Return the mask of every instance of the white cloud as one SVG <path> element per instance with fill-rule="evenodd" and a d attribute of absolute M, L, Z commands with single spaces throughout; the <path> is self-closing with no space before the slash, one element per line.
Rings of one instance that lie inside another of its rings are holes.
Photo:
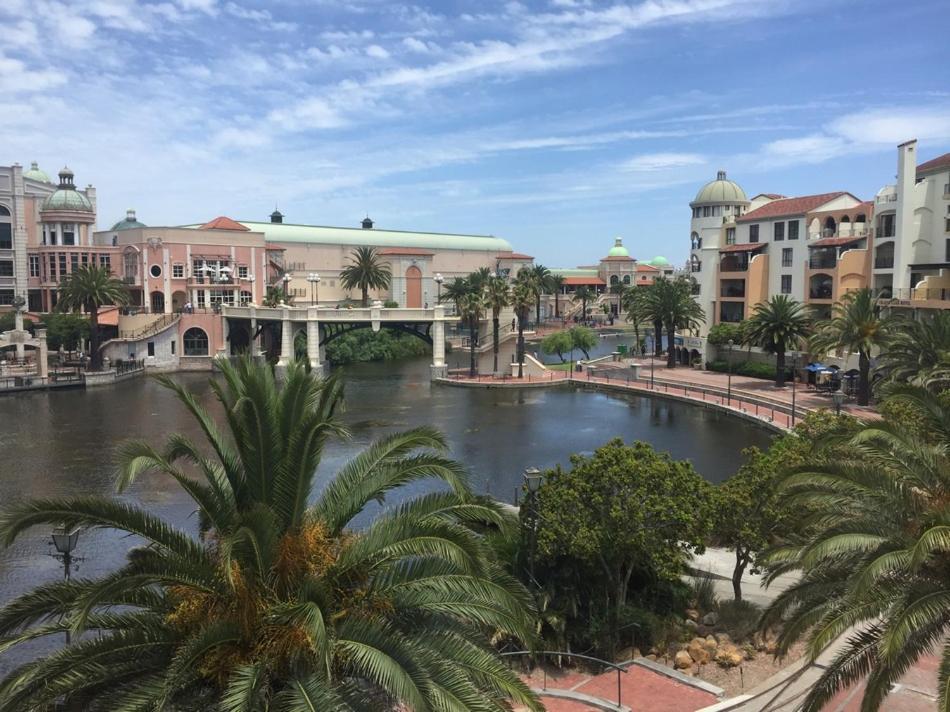
<path fill-rule="evenodd" d="M 390 53 L 380 45 L 376 44 L 369 45 L 365 51 L 368 56 L 378 59 L 387 59 L 390 57 Z"/>
<path fill-rule="evenodd" d="M 833 133 L 855 143 L 866 143 L 895 145 L 909 139 L 943 139 L 950 138 L 950 107 L 927 108 L 918 106 L 887 109 L 876 109 L 845 115 L 829 124 L 828 130 Z"/>
<path fill-rule="evenodd" d="M 325 99 L 315 97 L 297 104 L 293 108 L 278 109 L 271 112 L 267 118 L 284 128 L 291 130 L 336 128 L 344 125 L 348 122 L 341 113 Z"/>
<path fill-rule="evenodd" d="M 199 11 L 212 16 L 218 13 L 217 0 L 176 0 L 177 4 L 185 11 Z"/>
<path fill-rule="evenodd" d="M 763 147 L 763 151 L 770 159 L 780 161 L 783 165 L 787 163 L 818 163 L 838 156 L 845 152 L 848 147 L 846 141 L 839 137 L 820 134 L 813 134 L 797 138 L 783 139 L 770 142 Z"/>
<path fill-rule="evenodd" d="M 37 92 L 47 91 L 66 83 L 67 77 L 64 73 L 52 70 L 34 70 L 27 67 L 25 63 L 17 59 L 0 55 L 0 92 L 18 93 Z"/>
<path fill-rule="evenodd" d="M 631 172 L 653 172 L 699 165 L 706 163 L 705 158 L 699 154 L 691 153 L 660 152 L 638 155 L 620 164 L 620 170 Z"/>
<path fill-rule="evenodd" d="M 408 50 L 423 54 L 428 53 L 430 49 L 428 44 L 414 37 L 407 37 L 403 39 L 402 43 Z"/>

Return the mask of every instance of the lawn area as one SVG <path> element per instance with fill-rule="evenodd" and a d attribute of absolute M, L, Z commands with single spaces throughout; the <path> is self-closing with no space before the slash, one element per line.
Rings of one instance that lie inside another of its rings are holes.
<path fill-rule="evenodd" d="M 550 370 L 561 371 L 570 371 L 572 365 L 570 361 L 567 362 L 554 364 L 546 364 L 546 368 Z"/>

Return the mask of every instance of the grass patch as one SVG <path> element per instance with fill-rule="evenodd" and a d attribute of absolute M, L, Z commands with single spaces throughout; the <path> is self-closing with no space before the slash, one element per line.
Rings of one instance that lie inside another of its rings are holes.
<path fill-rule="evenodd" d="M 714 610 L 717 600 L 714 584 L 715 579 L 711 571 L 699 572 L 691 583 L 692 595 L 697 607 L 701 611 L 708 612 Z"/>
<path fill-rule="evenodd" d="M 546 364 L 545 365 L 548 370 L 561 371 L 570 371 L 572 366 L 571 362 L 564 362 L 566 363 Z"/>

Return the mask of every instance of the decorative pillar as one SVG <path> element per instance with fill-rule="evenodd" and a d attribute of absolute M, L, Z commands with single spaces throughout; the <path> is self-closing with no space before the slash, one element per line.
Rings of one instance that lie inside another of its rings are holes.
<path fill-rule="evenodd" d="M 28 334 L 24 330 L 24 324 L 22 307 L 17 306 L 15 312 L 15 324 L 14 329 L 17 333 L 18 339 L 16 342 L 16 356 L 17 360 L 22 362 L 25 357 L 25 352 L 24 339 L 28 338 Z"/>
<path fill-rule="evenodd" d="M 431 331 L 432 338 L 433 362 L 430 369 L 432 379 L 443 378 L 447 375 L 447 369 L 445 361 L 445 310 L 444 305 L 438 304 L 433 309 L 434 316 Z"/>
<path fill-rule="evenodd" d="M 229 357 L 229 343 L 228 345 L 230 327 L 227 317 L 222 314 L 221 316 L 222 330 L 222 341 L 217 350 L 216 358 L 225 359 Z"/>
<path fill-rule="evenodd" d="M 322 377 L 322 363 L 320 355 L 319 342 L 319 329 L 318 310 L 316 306 L 312 306 L 307 308 L 307 354 L 312 375 Z"/>
<path fill-rule="evenodd" d="M 290 313 L 289 308 L 283 307 L 282 311 L 283 313 L 281 329 L 281 350 L 277 366 L 286 368 L 293 360 L 294 356 L 292 322 L 290 318 Z"/>
<path fill-rule="evenodd" d="M 250 309 L 251 315 L 249 340 L 250 344 L 250 354 L 252 358 L 257 359 L 260 355 L 260 350 L 257 332 L 256 308 L 252 306 Z"/>
<path fill-rule="evenodd" d="M 46 333 L 46 329 L 36 329 L 35 338 L 39 341 L 38 354 L 38 376 L 44 379 L 48 377 L 48 350 Z"/>

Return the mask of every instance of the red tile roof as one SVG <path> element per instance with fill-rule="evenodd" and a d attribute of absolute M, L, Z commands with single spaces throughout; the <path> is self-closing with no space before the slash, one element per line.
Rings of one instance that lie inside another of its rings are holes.
<path fill-rule="evenodd" d="M 844 195 L 851 195 L 844 190 L 835 192 L 775 200 L 760 207 L 738 218 L 736 222 L 749 222 L 767 218 L 805 214 L 823 205 L 828 202 Z"/>
<path fill-rule="evenodd" d="M 950 168 L 950 153 L 946 153 L 919 165 L 917 167 L 916 171 L 918 176 L 922 174 L 947 168 Z"/>
<path fill-rule="evenodd" d="M 613 256 L 604 257 L 602 261 L 634 261 L 634 259 L 628 256 L 617 255 Z"/>
<path fill-rule="evenodd" d="M 659 272 L 660 270 L 656 267 L 645 263 L 643 264 L 638 264 L 636 268 L 636 272 Z"/>
<path fill-rule="evenodd" d="M 825 247 L 845 245 L 864 239 L 867 236 L 845 236 L 843 237 L 832 237 L 820 239 L 808 243 L 808 247 Z"/>
<path fill-rule="evenodd" d="M 753 200 L 760 197 L 764 197 L 768 198 L 772 200 L 784 199 L 787 197 L 780 194 L 772 193 L 761 193 L 753 197 Z"/>
<path fill-rule="evenodd" d="M 213 229 L 222 230 L 245 231 L 250 231 L 250 229 L 228 217 L 224 216 L 220 216 L 202 225 L 200 229 Z"/>
<path fill-rule="evenodd" d="M 498 255 L 499 259 L 527 260 L 533 260 L 535 257 L 525 254 L 511 252 L 513 253 L 501 253 Z"/>
<path fill-rule="evenodd" d="M 582 285 L 595 286 L 605 286 L 606 283 L 601 279 L 596 277 L 590 277 L 570 276 L 565 278 L 563 284 L 567 286 L 575 285 L 578 286 Z"/>
<path fill-rule="evenodd" d="M 719 249 L 719 253 L 728 252 L 736 252 L 755 251 L 764 248 L 767 243 L 744 243 L 740 244 L 736 244 L 724 246 Z"/>
<path fill-rule="evenodd" d="M 378 254 L 382 255 L 415 256 L 431 256 L 435 254 L 433 251 L 417 248 L 405 247 L 391 247 L 389 248 L 383 248 L 378 250 Z"/>

